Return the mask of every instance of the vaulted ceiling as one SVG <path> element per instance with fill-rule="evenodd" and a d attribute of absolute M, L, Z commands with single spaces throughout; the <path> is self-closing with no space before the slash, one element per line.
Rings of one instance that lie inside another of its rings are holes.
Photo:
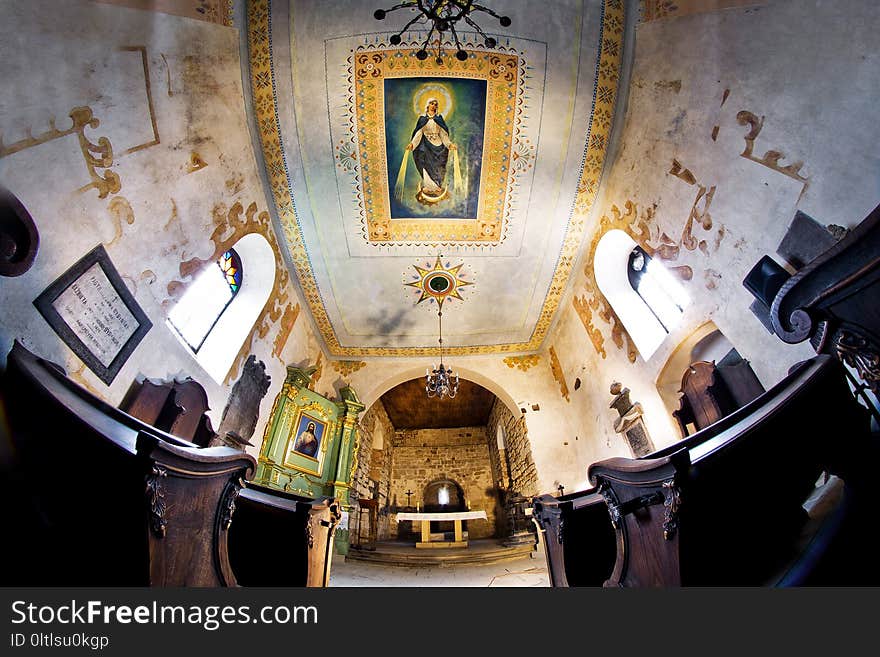
<path fill-rule="evenodd" d="M 378 0 L 327 4 L 306 0 L 270 3 L 258 0 L 249 4 L 248 31 L 254 118 L 278 230 L 286 242 L 286 259 L 305 295 L 315 325 L 331 357 L 435 354 L 438 342 L 438 301 L 443 301 L 443 351 L 454 354 L 519 353 L 539 350 L 551 326 L 583 240 L 584 221 L 596 195 L 611 128 L 623 40 L 623 18 L 620 0 L 494 3 L 513 20 L 508 28 L 482 13 L 475 20 L 499 43 L 492 49 L 470 28 L 458 30 L 468 60 L 459 62 L 448 45 L 440 63 L 434 53 L 423 61 L 415 58 L 425 33 L 406 32 L 398 46 L 389 39 L 414 16 L 410 9 L 392 13 L 382 22 L 373 19 Z M 437 98 L 452 144 L 442 194 L 419 194 L 419 177 L 414 159 L 405 149 L 429 98 Z"/>

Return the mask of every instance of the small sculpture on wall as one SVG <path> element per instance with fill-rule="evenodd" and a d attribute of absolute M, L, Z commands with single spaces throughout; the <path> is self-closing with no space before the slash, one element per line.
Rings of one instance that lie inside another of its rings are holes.
<path fill-rule="evenodd" d="M 266 365 L 251 353 L 245 363 L 241 377 L 234 385 L 222 417 L 218 434 L 221 443 L 241 449 L 250 444 L 250 439 L 253 435 L 259 416 L 259 409 L 261 401 L 268 391 L 272 379 L 266 372 Z"/>
<path fill-rule="evenodd" d="M 640 457 L 655 451 L 642 417 L 644 411 L 639 403 L 630 401 L 630 390 L 618 382 L 612 382 L 609 392 L 615 397 L 608 407 L 618 411 L 618 417 L 614 422 L 614 431 L 621 434 L 625 437 L 634 457 Z"/>

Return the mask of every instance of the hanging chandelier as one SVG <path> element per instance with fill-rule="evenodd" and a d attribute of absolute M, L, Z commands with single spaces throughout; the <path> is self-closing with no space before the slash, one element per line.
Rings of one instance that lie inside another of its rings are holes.
<path fill-rule="evenodd" d="M 399 9 L 417 10 L 417 15 L 411 20 L 396 34 L 389 38 L 391 45 L 399 45 L 402 40 L 402 34 L 414 26 L 417 28 L 423 25 L 430 26 L 428 34 L 421 47 L 416 53 L 416 59 L 425 60 L 428 56 L 427 47 L 436 31 L 437 39 L 437 63 L 442 65 L 443 59 L 442 42 L 448 31 L 457 49 L 455 56 L 459 61 L 466 61 L 469 55 L 462 47 L 456 28 L 458 21 L 463 20 L 483 37 L 485 45 L 493 49 L 497 44 L 496 38 L 487 35 L 472 18 L 472 12 L 484 12 L 498 19 L 502 27 L 511 26 L 511 19 L 506 16 L 500 16 L 494 11 L 471 0 L 415 0 L 402 2 L 387 9 L 378 9 L 373 13 L 376 20 L 384 20 L 388 14 Z"/>
<path fill-rule="evenodd" d="M 453 372 L 452 368 L 445 368 L 442 359 L 442 310 L 438 310 L 439 332 L 439 367 L 431 369 L 426 368 L 426 383 L 425 390 L 429 398 L 437 397 L 441 399 L 445 397 L 454 398 L 458 392 L 459 386 L 459 378 L 458 374 Z"/>
<path fill-rule="evenodd" d="M 473 282 L 465 280 L 461 277 L 462 264 L 452 267 L 449 263 L 443 264 L 442 255 L 438 255 L 434 264 L 424 267 L 413 265 L 416 271 L 412 281 L 405 283 L 406 286 L 414 288 L 419 295 L 416 305 L 424 301 L 435 302 L 438 307 L 439 339 L 439 367 L 426 368 L 426 376 L 425 389 L 428 397 L 441 399 L 445 397 L 454 398 L 459 388 L 459 375 L 443 364 L 442 311 L 444 301 L 454 299 L 463 300 L 459 293 L 462 288 L 473 284 Z"/>

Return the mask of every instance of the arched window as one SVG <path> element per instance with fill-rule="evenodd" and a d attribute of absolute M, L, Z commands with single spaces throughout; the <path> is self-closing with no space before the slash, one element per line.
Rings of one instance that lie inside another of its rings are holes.
<path fill-rule="evenodd" d="M 593 264 L 596 284 L 615 312 L 641 355 L 646 360 L 651 357 L 669 333 L 678 323 L 689 300 L 682 287 L 660 263 L 653 259 L 624 230 L 612 229 L 604 234 L 597 245 Z"/>
<path fill-rule="evenodd" d="M 683 311 L 689 300 L 681 286 L 663 266 L 651 258 L 640 246 L 636 246 L 630 253 L 628 261 L 627 274 L 630 285 L 643 300 L 667 333 L 680 321 Z"/>
<path fill-rule="evenodd" d="M 209 267 L 199 275 L 178 304 L 174 306 L 168 317 L 168 322 L 194 353 L 198 353 L 209 334 L 241 288 L 243 276 L 241 260 L 238 254 L 233 248 L 224 253 L 216 263 L 216 267 Z"/>
<path fill-rule="evenodd" d="M 208 266 L 194 281 L 181 299 L 171 310 L 167 322 L 170 328 L 190 350 L 201 367 L 219 384 L 223 383 L 241 348 L 259 318 L 274 288 L 276 275 L 276 259 L 272 248 L 265 238 L 256 232 L 244 236 L 219 258 L 216 265 Z"/>

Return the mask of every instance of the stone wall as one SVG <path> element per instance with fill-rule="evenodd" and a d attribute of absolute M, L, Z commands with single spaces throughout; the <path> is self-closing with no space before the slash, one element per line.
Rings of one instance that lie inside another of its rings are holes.
<path fill-rule="evenodd" d="M 368 499 L 378 494 L 378 515 L 377 540 L 384 540 L 388 535 L 388 522 L 390 503 L 389 489 L 390 483 L 391 457 L 393 453 L 393 443 L 391 439 L 394 429 L 381 402 L 377 401 L 362 416 L 358 429 L 360 438 L 357 457 L 358 461 L 350 494 L 352 513 L 350 524 L 352 532 L 358 532 L 358 499 Z M 369 536 L 369 515 L 365 512 L 360 520 L 363 524 L 361 531 L 363 537 Z"/>
<path fill-rule="evenodd" d="M 425 429 L 394 432 L 390 495 L 392 502 L 402 506 L 406 504 L 406 490 L 414 491 L 411 504 L 424 505 L 423 495 L 425 487 L 431 482 L 438 479 L 450 479 L 460 484 L 471 510 L 486 510 L 488 522 L 482 520 L 470 521 L 468 525 L 469 539 L 475 539 L 496 536 L 497 492 L 493 480 L 487 438 L 486 427 L 468 427 L 453 429 Z M 396 535 L 396 523 L 393 516 L 390 529 L 392 535 Z"/>
<path fill-rule="evenodd" d="M 505 474 L 503 481 L 496 474 L 496 485 L 519 493 L 528 497 L 539 493 L 537 471 L 532 456 L 531 447 L 525 422 L 522 416 L 517 417 L 500 401 L 496 400 L 489 417 L 486 429 L 489 437 L 488 446 L 494 473 Z M 497 438 L 498 426 L 502 429 L 504 437 L 504 447 L 499 449 Z"/>

